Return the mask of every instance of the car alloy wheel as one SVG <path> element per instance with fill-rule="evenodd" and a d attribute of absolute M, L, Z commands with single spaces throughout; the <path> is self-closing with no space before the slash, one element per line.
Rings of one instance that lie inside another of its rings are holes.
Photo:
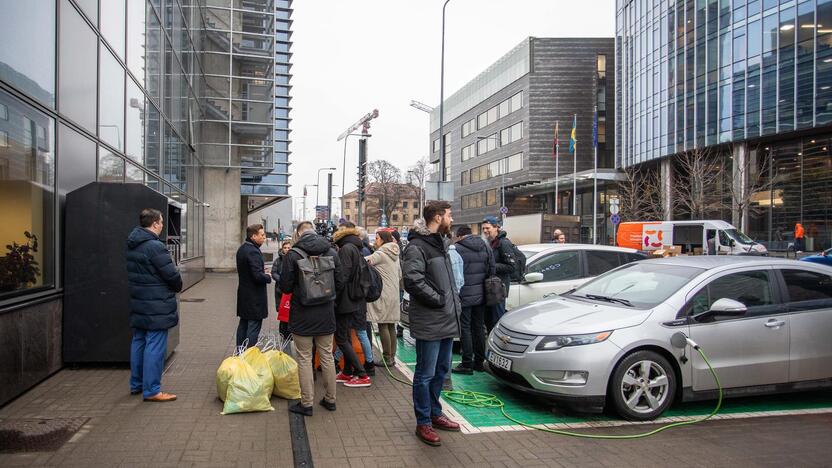
<path fill-rule="evenodd" d="M 658 417 L 672 402 L 676 388 L 675 375 L 671 366 L 665 358 L 651 351 L 640 351 L 626 357 L 616 369 L 610 389 L 617 412 L 626 419 L 637 420 L 649 420 Z"/>

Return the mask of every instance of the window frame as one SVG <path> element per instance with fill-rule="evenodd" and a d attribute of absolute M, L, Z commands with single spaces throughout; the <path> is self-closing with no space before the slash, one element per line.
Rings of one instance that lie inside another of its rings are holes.
<path fill-rule="evenodd" d="M 716 317 L 712 320 L 707 322 L 695 322 L 691 320 L 691 324 L 697 323 L 708 324 L 727 321 L 746 320 L 773 315 L 783 314 L 784 310 L 783 295 L 782 285 L 775 270 L 769 266 L 753 269 L 747 268 L 720 272 L 717 276 L 712 276 L 700 283 L 686 295 L 684 304 L 677 313 L 676 319 L 690 319 L 691 315 L 689 310 L 694 300 L 699 293 L 708 288 L 716 281 L 731 275 L 763 272 L 767 274 L 769 287 L 771 292 L 771 299 L 772 303 L 769 305 L 755 306 L 748 307 L 747 313 L 741 316 L 734 316 Z M 708 291 L 708 298 L 710 305 L 710 291 Z"/>
<path fill-rule="evenodd" d="M 790 313 L 799 313 L 825 309 L 829 309 L 832 314 L 832 295 L 827 300 L 817 299 L 805 301 L 797 301 L 793 304 L 784 272 L 785 271 L 793 271 L 830 277 L 830 281 L 832 281 L 832 275 L 827 274 L 808 269 L 789 267 L 776 268 L 776 275 L 778 278 L 779 285 L 782 291 L 782 302 L 786 311 Z M 804 306 L 797 305 L 804 304 Z"/>
<path fill-rule="evenodd" d="M 586 268 L 584 255 L 581 250 L 575 249 L 565 249 L 545 253 L 534 261 L 530 262 L 527 268 L 527 272 L 540 272 L 539 271 L 531 269 L 547 259 L 556 255 L 569 254 L 575 254 L 577 258 L 577 274 L 573 277 L 558 279 L 546 279 L 546 272 L 541 272 L 544 276 L 544 278 L 541 283 L 555 282 L 577 280 L 585 277 L 587 269 Z"/>

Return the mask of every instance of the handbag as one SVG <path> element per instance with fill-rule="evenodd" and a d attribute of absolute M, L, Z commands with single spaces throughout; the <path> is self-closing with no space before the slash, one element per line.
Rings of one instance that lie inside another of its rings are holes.
<path fill-rule="evenodd" d="M 485 279 L 484 284 L 485 305 L 490 306 L 499 304 L 506 299 L 506 292 L 502 280 L 497 276 L 492 276 Z"/>
<path fill-rule="evenodd" d="M 290 302 L 291 304 L 292 293 L 288 294 L 282 294 L 279 305 L 278 310 L 277 318 L 279 322 L 288 322 L 289 320 Z"/>

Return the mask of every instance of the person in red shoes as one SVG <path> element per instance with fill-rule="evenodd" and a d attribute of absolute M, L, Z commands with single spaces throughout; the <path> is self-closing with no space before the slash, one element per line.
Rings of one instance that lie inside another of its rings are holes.
<path fill-rule="evenodd" d="M 439 399 L 445 378 L 451 366 L 453 340 L 460 334 L 459 318 L 461 311 L 461 302 L 455 287 L 454 275 L 445 238 L 450 231 L 453 220 L 451 216 L 451 205 L 443 200 L 426 204 L 423 210 L 423 218 L 416 221 L 410 233 L 401 264 L 404 287 L 410 296 L 410 335 L 416 339 L 416 365 L 413 381 L 413 401 L 417 424 L 416 435 L 424 443 L 434 446 L 442 444 L 435 430 L 460 431 L 460 425 L 444 416 Z"/>

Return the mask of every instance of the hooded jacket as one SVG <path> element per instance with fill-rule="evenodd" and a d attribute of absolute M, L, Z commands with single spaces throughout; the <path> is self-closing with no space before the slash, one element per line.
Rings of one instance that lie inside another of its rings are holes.
<path fill-rule="evenodd" d="M 355 314 L 362 310 L 366 313 L 366 308 L 361 308 L 367 303 L 363 300 L 358 300 L 352 299 L 350 293 L 353 288 L 353 281 L 360 272 L 361 262 L 365 262 L 364 257 L 361 253 L 363 246 L 360 236 L 360 232 L 354 228 L 342 228 L 335 232 L 333 236 L 333 242 L 339 247 L 338 254 L 342 269 L 342 281 L 341 288 L 337 289 L 336 314 Z"/>
<path fill-rule="evenodd" d="M 237 302 L 237 317 L 248 320 L 261 320 L 268 317 L 268 299 L 267 284 L 271 282 L 271 276 L 265 273 L 263 257 L 260 248 L 248 238 L 239 248 L 236 254 L 236 262 L 238 277 Z"/>
<path fill-rule="evenodd" d="M 164 243 L 153 233 L 146 229 L 136 226 L 128 237 L 126 262 L 128 283 L 130 295 L 130 327 L 148 330 L 165 330 L 178 325 L 178 317 L 176 293 L 182 291 L 182 279 Z"/>
<path fill-rule="evenodd" d="M 495 261 L 490 246 L 479 236 L 468 235 L 455 244 L 456 250 L 463 259 L 464 284 L 460 292 L 460 299 L 463 307 L 473 307 L 485 304 L 484 289 L 484 280 L 495 275 Z"/>
<path fill-rule="evenodd" d="M 367 257 L 368 262 L 377 270 L 382 280 L 382 293 L 379 299 L 374 302 L 368 304 L 367 320 L 378 323 L 397 323 L 400 318 L 400 312 L 399 291 L 401 280 L 400 248 L 394 241 L 384 244 L 371 255 Z"/>
<path fill-rule="evenodd" d="M 335 301 L 317 305 L 309 306 L 302 305 L 297 295 L 293 294 L 290 305 L 290 311 L 288 324 L 290 332 L 299 336 L 320 336 L 333 334 L 335 330 Z M 334 258 L 335 268 L 335 281 L 336 291 L 341 288 L 342 273 L 338 256 L 327 239 L 317 234 L 313 231 L 306 231 L 292 247 L 302 250 L 309 256 L 328 256 Z M 293 249 L 283 257 L 280 276 L 279 289 L 286 294 L 294 293 L 298 287 L 297 268 L 298 261 L 303 257 Z"/>
<path fill-rule="evenodd" d="M 516 262 L 513 251 L 513 243 L 507 237 L 506 231 L 501 230 L 496 238 L 490 242 L 496 264 L 496 275 L 499 276 L 505 286 L 507 293 L 510 287 L 511 279 L 516 267 Z"/>
<path fill-rule="evenodd" d="M 459 296 L 454 287 L 454 276 L 446 245 L 441 235 L 428 230 L 424 220 L 418 219 L 409 233 L 409 242 L 404 251 L 402 263 L 402 271 L 405 290 L 410 294 L 410 305 L 409 314 L 411 335 L 417 339 L 431 341 L 459 337 L 459 317 L 461 310 Z"/>

